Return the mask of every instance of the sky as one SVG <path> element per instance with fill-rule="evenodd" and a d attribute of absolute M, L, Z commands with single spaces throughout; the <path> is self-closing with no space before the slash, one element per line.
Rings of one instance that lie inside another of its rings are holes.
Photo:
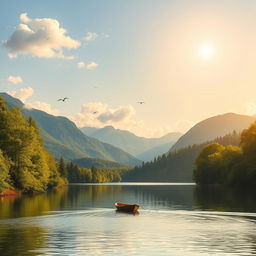
<path fill-rule="evenodd" d="M 252 0 L 133 0 L 126 1 L 114 0 L 23 0 L 1 0 L 0 15 L 0 90 L 22 100 L 27 108 L 37 108 L 54 115 L 61 115 L 69 118 L 79 126 L 103 127 L 109 124 L 120 129 L 126 129 L 140 136 L 151 137 L 158 137 L 170 132 L 185 132 L 196 123 L 209 117 L 229 112 L 250 115 L 256 115 L 256 80 L 255 76 L 256 58 L 256 1 Z M 65 97 L 70 98 L 64 102 L 56 100 Z"/>

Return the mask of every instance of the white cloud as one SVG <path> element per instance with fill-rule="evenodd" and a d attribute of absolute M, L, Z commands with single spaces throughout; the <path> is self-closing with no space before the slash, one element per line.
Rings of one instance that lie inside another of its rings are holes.
<path fill-rule="evenodd" d="M 87 32 L 86 36 L 83 38 L 85 41 L 94 41 L 98 36 L 98 34 L 94 32 Z"/>
<path fill-rule="evenodd" d="M 49 18 L 40 18 L 32 19 L 28 17 L 27 13 L 22 13 L 20 16 L 20 20 L 21 22 L 11 36 L 10 39 L 4 42 L 4 46 L 8 48 L 9 52 L 8 56 L 11 58 L 15 58 L 20 54 L 30 54 L 36 57 L 47 58 L 65 58 L 69 59 L 74 57 L 72 56 L 65 57 L 63 54 L 63 48 L 75 49 L 80 46 L 80 42 L 66 35 L 67 31 L 63 28 L 62 28 L 57 20 Z"/>
<path fill-rule="evenodd" d="M 154 137 L 160 137 L 170 132 L 176 131 L 185 132 L 195 124 L 191 121 L 185 120 L 180 120 L 176 123 L 175 128 L 170 126 L 162 127 L 159 128 L 155 127 L 153 128 L 146 126 L 143 120 L 135 120 L 136 112 L 134 108 L 130 105 L 124 106 L 120 106 L 116 108 L 112 108 L 107 104 L 100 102 L 92 102 L 90 103 L 82 104 L 80 112 L 72 116 L 67 117 L 74 122 L 78 127 L 92 127 L 101 128 L 110 125 L 118 129 L 128 130 L 134 133 L 139 136 L 151 138 Z"/>
<path fill-rule="evenodd" d="M 27 99 L 31 97 L 34 93 L 34 90 L 30 87 L 26 87 L 28 88 L 22 88 L 18 91 L 7 91 L 8 94 L 14 97 L 19 99 L 24 103 L 25 103 Z"/>
<path fill-rule="evenodd" d="M 34 94 L 34 90 L 30 87 L 26 87 L 28 88 L 22 88 L 18 91 L 7 91 L 8 94 L 14 97 L 19 99 L 25 104 L 24 107 L 28 109 L 35 108 L 33 109 L 38 109 L 53 115 L 57 115 L 56 116 L 60 114 L 60 111 L 56 109 L 52 108 L 53 107 L 49 104 L 45 102 L 35 101 L 37 102 L 27 102 L 28 99 Z"/>
<path fill-rule="evenodd" d="M 245 105 L 245 111 L 244 111 L 246 115 L 256 115 L 256 104 L 252 102 L 246 102 Z"/>
<path fill-rule="evenodd" d="M 92 103 L 83 104 L 81 107 L 81 111 L 74 116 L 68 117 L 75 122 L 78 127 L 82 127 L 86 126 L 97 127 L 99 128 L 107 125 L 111 125 L 117 128 L 124 129 L 128 129 L 141 125 L 141 122 L 139 122 L 134 119 L 135 114 L 135 110 L 131 105 L 125 106 L 121 106 L 117 108 L 110 108 L 108 105 L 101 102 L 90 102 Z"/>
<path fill-rule="evenodd" d="M 87 64 L 86 68 L 89 70 L 91 70 L 95 69 L 98 65 L 98 64 L 94 62 L 90 62 L 92 63 Z"/>
<path fill-rule="evenodd" d="M 114 123 L 123 122 L 127 120 L 129 120 L 135 115 L 135 111 L 133 107 L 129 105 L 127 106 L 122 106 L 116 109 L 108 109 L 104 112 L 100 114 L 97 118 L 103 123 L 110 123 L 108 122 Z"/>
<path fill-rule="evenodd" d="M 21 77 L 19 76 L 9 76 L 7 80 L 12 83 L 15 84 L 21 83 L 23 81 Z"/>
<path fill-rule="evenodd" d="M 77 68 L 82 69 L 82 68 L 86 68 L 88 70 L 92 70 L 96 68 L 97 66 L 98 68 L 98 64 L 94 62 L 92 62 L 88 64 L 86 64 L 86 63 L 82 61 L 77 63 Z"/>
<path fill-rule="evenodd" d="M 41 110 L 49 114 L 57 116 L 60 114 L 60 111 L 56 109 L 52 108 L 53 107 L 49 104 L 45 102 L 35 101 L 37 102 L 27 103 L 25 104 L 25 108 L 31 109 L 32 108 L 36 109 Z"/>
<path fill-rule="evenodd" d="M 85 67 L 85 63 L 83 62 L 78 62 L 77 64 L 77 68 L 81 69 L 81 68 Z"/>
<path fill-rule="evenodd" d="M 101 34 L 102 38 L 109 38 L 111 36 L 109 34 L 103 33 Z"/>

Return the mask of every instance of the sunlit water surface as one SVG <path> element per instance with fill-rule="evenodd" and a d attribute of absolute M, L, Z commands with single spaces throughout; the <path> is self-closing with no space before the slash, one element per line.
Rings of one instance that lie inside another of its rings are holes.
<path fill-rule="evenodd" d="M 34 196 L 25 196 L 18 198 L 2 198 L 0 202 L 0 256 L 60 255 L 173 255 L 177 256 L 194 255 L 256 255 L 256 201 L 254 197 L 255 193 L 246 191 L 236 191 L 220 188 L 210 188 L 198 189 L 192 184 L 143 184 L 139 183 L 127 184 L 117 184 L 91 185 L 71 185 L 64 189 L 46 194 Z M 141 204 L 141 208 L 138 214 L 117 213 L 113 207 L 116 201 Z"/>

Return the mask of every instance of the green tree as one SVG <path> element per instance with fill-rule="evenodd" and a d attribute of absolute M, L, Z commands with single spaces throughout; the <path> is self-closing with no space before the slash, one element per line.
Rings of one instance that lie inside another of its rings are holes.
<path fill-rule="evenodd" d="M 9 164 L 7 160 L 4 157 L 1 150 L 0 151 L 0 192 L 8 188 L 10 188 L 10 184 L 9 169 Z"/>
<path fill-rule="evenodd" d="M 66 178 L 68 177 L 68 173 L 66 164 L 62 156 L 59 161 L 58 169 L 61 176 L 61 177 Z"/>
<path fill-rule="evenodd" d="M 31 116 L 27 121 L 18 108 L 7 109 L 3 99 L 0 96 L 0 148 L 2 151 L 4 156 L 9 159 L 9 170 L 10 182 L 14 187 L 27 192 L 30 191 L 45 191 L 48 187 L 52 171 L 57 175 L 56 171 L 53 166 L 51 157 L 50 157 L 48 152 L 44 149 L 39 130 Z M 53 167 L 53 170 L 49 169 Z"/>
<path fill-rule="evenodd" d="M 198 157 L 195 162 L 195 166 L 196 166 L 193 171 L 193 177 L 196 182 L 196 183 L 203 184 L 212 184 L 217 183 L 218 177 L 220 174 L 220 170 L 222 166 L 221 154 L 224 149 L 224 146 L 223 146 L 218 143 L 212 143 L 205 146 Z"/>

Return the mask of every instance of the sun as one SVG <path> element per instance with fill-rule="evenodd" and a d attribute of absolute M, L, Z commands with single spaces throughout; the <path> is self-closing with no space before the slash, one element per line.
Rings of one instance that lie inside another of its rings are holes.
<path fill-rule="evenodd" d="M 214 55 L 215 53 L 215 49 L 213 45 L 211 44 L 205 44 L 207 43 L 200 45 L 198 49 L 198 53 L 201 58 L 207 60 L 211 59 Z"/>

